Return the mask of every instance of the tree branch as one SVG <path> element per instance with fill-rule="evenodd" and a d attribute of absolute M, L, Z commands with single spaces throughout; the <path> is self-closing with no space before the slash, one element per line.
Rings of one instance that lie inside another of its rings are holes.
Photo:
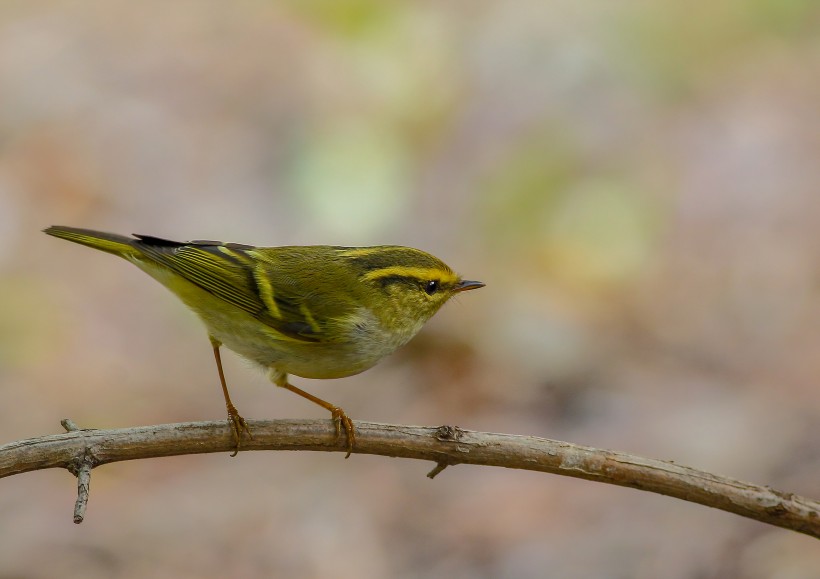
<path fill-rule="evenodd" d="M 596 481 L 653 492 L 708 506 L 820 538 L 820 502 L 807 498 L 701 471 L 673 463 L 535 437 L 466 431 L 449 425 L 436 428 L 356 422 L 356 446 L 354 453 L 429 460 L 438 465 L 427 475 L 432 478 L 449 465 L 470 464 L 532 470 Z M 65 468 L 79 476 L 79 494 L 74 521 L 81 520 L 87 498 L 90 468 L 112 462 L 155 457 L 231 451 L 233 447 L 231 433 L 225 421 L 170 424 L 107 430 L 71 430 L 66 433 L 13 442 L 0 447 L 0 477 L 49 468 Z M 254 440 L 244 440 L 242 450 L 301 450 L 345 452 L 345 440 L 335 440 L 335 430 L 330 420 L 276 420 L 272 421 L 248 421 Z"/>

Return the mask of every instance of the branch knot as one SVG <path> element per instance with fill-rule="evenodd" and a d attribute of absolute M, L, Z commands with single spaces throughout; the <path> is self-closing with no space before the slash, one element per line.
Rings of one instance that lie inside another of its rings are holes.
<path fill-rule="evenodd" d="M 436 439 L 443 442 L 458 442 L 462 438 L 464 431 L 457 426 L 443 425 L 436 429 Z"/>

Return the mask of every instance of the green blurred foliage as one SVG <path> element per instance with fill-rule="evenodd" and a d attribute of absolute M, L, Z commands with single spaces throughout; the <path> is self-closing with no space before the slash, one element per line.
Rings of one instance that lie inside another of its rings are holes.
<path fill-rule="evenodd" d="M 372 238 L 376 233 L 384 234 L 385 224 L 395 222 L 402 211 L 407 194 L 406 190 L 409 156 L 405 146 L 397 140 L 398 134 L 377 123 L 361 123 L 353 121 L 323 127 L 304 141 L 295 166 L 293 195 L 317 221 L 318 226 L 341 239 Z"/>
<path fill-rule="evenodd" d="M 580 165 L 577 151 L 568 143 L 562 143 L 558 131 L 548 130 L 526 139 L 505 151 L 505 155 L 485 175 L 479 188 L 483 204 L 483 226 L 492 232 L 497 242 L 505 249 L 511 244 L 518 246 L 536 234 L 542 226 L 544 213 L 555 209 L 565 191 L 578 176 Z"/>
<path fill-rule="evenodd" d="M 704 77 L 721 73 L 739 58 L 748 57 L 753 61 L 757 53 L 773 43 L 800 43 L 813 40 L 820 22 L 820 8 L 815 0 L 730 0 L 716 3 L 698 2 L 634 2 L 621 14 L 616 43 L 627 49 L 619 66 L 625 66 L 635 78 L 644 82 L 658 94 L 674 98 L 694 90 Z"/>
<path fill-rule="evenodd" d="M 295 0 L 287 3 L 292 10 L 320 26 L 324 32 L 350 40 L 360 41 L 364 37 L 383 34 L 388 30 L 395 29 L 401 22 L 401 18 L 407 10 L 403 3 L 391 0 L 346 0 L 342 1 L 326 0 Z"/>
<path fill-rule="evenodd" d="M 71 317 L 62 312 L 53 301 L 48 292 L 43 290 L 42 281 L 35 280 L 19 275 L 4 275 L 0 280 L 0 376 L 6 371 L 31 371 L 51 358 L 60 350 L 62 342 L 68 337 L 67 324 Z"/>

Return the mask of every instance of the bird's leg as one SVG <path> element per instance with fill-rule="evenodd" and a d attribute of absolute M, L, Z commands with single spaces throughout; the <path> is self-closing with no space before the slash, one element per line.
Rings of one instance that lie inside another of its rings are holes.
<path fill-rule="evenodd" d="M 313 395 L 290 384 L 287 379 L 287 375 L 276 370 L 272 369 L 270 373 L 271 380 L 278 386 L 288 390 L 330 411 L 335 425 L 337 441 L 341 436 L 342 427 L 345 431 L 347 440 L 347 453 L 345 459 L 350 456 L 355 444 L 355 431 L 352 420 L 346 414 L 343 409 Z"/>
<path fill-rule="evenodd" d="M 248 437 L 254 439 L 244 418 L 240 415 L 230 399 L 222 366 L 220 351 L 221 343 L 211 336 L 211 342 L 225 401 L 229 419 L 229 422 L 235 442 L 235 448 L 231 457 L 236 456 L 241 447 L 241 437 L 243 432 L 247 433 Z"/>

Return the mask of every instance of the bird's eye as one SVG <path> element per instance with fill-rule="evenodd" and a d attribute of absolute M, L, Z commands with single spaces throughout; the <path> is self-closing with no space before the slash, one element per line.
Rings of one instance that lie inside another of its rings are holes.
<path fill-rule="evenodd" d="M 425 292 L 429 295 L 434 294 L 439 288 L 439 280 L 432 280 L 426 283 Z"/>

